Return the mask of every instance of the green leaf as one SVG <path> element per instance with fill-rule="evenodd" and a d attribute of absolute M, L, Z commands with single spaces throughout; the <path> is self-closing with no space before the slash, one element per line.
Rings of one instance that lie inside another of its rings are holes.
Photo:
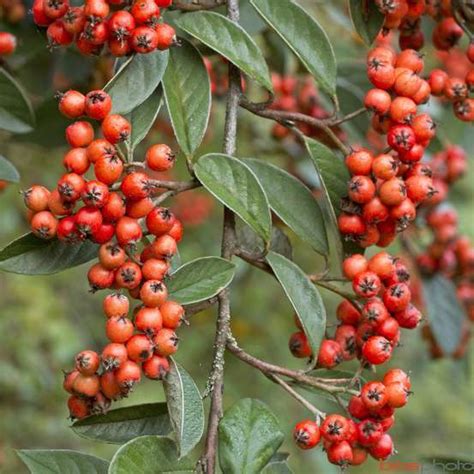
<path fill-rule="evenodd" d="M 170 61 L 163 80 L 163 87 L 168 110 L 175 135 L 179 145 L 187 156 L 191 156 L 201 143 L 208 125 L 211 103 L 211 90 L 209 76 L 200 53 L 192 44 L 183 39 L 181 47 L 170 49 Z"/>
<path fill-rule="evenodd" d="M 259 474 L 267 464 L 283 442 L 284 436 L 280 428 L 278 420 L 268 407 L 261 401 L 247 398 L 239 401 L 226 411 L 219 425 L 219 460 L 221 468 L 226 474 Z"/>
<path fill-rule="evenodd" d="M 313 367 L 316 363 L 320 345 L 325 333 L 326 325 L 326 311 L 321 297 L 315 286 L 301 269 L 294 263 L 282 256 L 274 252 L 270 252 L 267 256 L 267 260 L 296 312 L 312 349 L 313 356 Z"/>
<path fill-rule="evenodd" d="M 113 113 L 122 114 L 126 114 L 132 111 L 141 104 L 154 92 L 161 81 L 168 63 L 168 59 L 169 55 L 168 51 L 157 51 L 146 54 L 137 54 L 130 57 L 120 68 L 104 88 L 110 95 L 113 101 Z"/>
<path fill-rule="evenodd" d="M 200 393 L 194 381 L 184 368 L 171 359 L 170 365 L 170 369 L 163 383 L 168 406 L 169 416 L 171 420 L 180 458 L 188 454 L 196 445 L 201 439 L 204 429 L 204 409 Z"/>
<path fill-rule="evenodd" d="M 170 298 L 182 304 L 186 305 L 206 300 L 216 295 L 230 284 L 234 276 L 235 270 L 235 265 L 226 260 L 219 257 L 203 257 L 185 264 L 172 273 L 166 283 Z"/>
<path fill-rule="evenodd" d="M 117 444 L 122 444 L 140 436 L 149 435 L 155 435 L 166 436 L 173 432 L 168 414 L 168 409 L 166 403 L 154 403 L 120 408 L 110 411 L 104 415 L 94 415 L 75 422 L 72 426 L 73 431 L 80 436 L 84 438 L 91 439 Z"/>
<path fill-rule="evenodd" d="M 271 236 L 271 216 L 268 201 L 262 186 L 253 171 L 243 162 L 230 156 L 222 154 L 208 154 L 199 158 L 194 168 L 196 176 L 206 189 L 227 207 L 233 211 L 252 228 L 268 243 Z"/>
<path fill-rule="evenodd" d="M 136 147 L 146 136 L 155 122 L 161 108 L 163 95 L 160 87 L 158 87 L 145 101 L 129 113 L 126 117 L 130 121 L 132 128 L 130 142 L 132 152 Z"/>
<path fill-rule="evenodd" d="M 302 8 L 291 0 L 251 0 L 251 2 L 264 19 L 282 38 L 298 57 L 324 90 L 334 97 L 336 92 L 336 84 L 337 66 L 334 51 L 326 33 L 317 22 Z"/>
<path fill-rule="evenodd" d="M 228 19 L 222 15 L 212 12 L 201 11 L 184 15 L 176 21 L 176 25 L 209 47 L 222 55 L 235 65 L 243 72 L 258 82 L 268 90 L 273 91 L 272 84 L 268 68 L 262 53 L 254 41 L 242 27 Z"/>
<path fill-rule="evenodd" d="M 30 275 L 42 275 L 56 273 L 71 268 L 89 261 L 96 257 L 98 248 L 97 244 L 87 241 L 74 245 L 64 243 L 57 240 L 43 240 L 35 236 L 30 232 L 13 241 L 0 251 L 0 270 L 14 273 Z"/>
<path fill-rule="evenodd" d="M 245 161 L 257 176 L 268 198 L 271 208 L 299 237 L 310 245 L 314 250 L 323 255 L 327 255 L 329 251 L 322 212 L 311 191 L 296 178 L 280 168 L 260 160 L 250 159 Z"/>
<path fill-rule="evenodd" d="M 20 176 L 17 170 L 13 164 L 4 157 L 0 155 L 0 180 L 17 183 L 19 182 Z"/>
<path fill-rule="evenodd" d="M 145 474 L 185 474 L 194 472 L 194 464 L 190 459 L 186 458 L 178 459 L 178 454 L 174 443 L 171 439 L 154 436 L 145 436 L 134 439 L 122 446 L 115 454 L 111 461 L 108 474 L 130 474 L 134 473 Z"/>
<path fill-rule="evenodd" d="M 328 148 L 324 145 L 310 138 L 306 138 L 305 140 L 308 151 L 318 175 L 323 193 L 324 205 L 328 218 L 325 220 L 328 237 L 335 248 L 331 253 L 333 269 L 335 272 L 339 272 L 346 254 L 358 252 L 364 253 L 361 248 L 351 243 L 346 243 L 342 241 L 337 222 L 337 218 L 340 213 L 340 202 L 343 197 L 347 196 L 347 184 L 350 178 L 349 173 L 343 161 Z"/>
<path fill-rule="evenodd" d="M 0 68 L 0 129 L 15 133 L 26 133 L 32 130 L 35 122 L 33 110 L 29 100 L 22 88 L 11 75 L 2 68 Z"/>
<path fill-rule="evenodd" d="M 105 460 L 81 452 L 70 450 L 19 450 L 16 452 L 32 474 L 104 474 L 108 472 L 109 463 Z"/>
<path fill-rule="evenodd" d="M 374 3 L 363 0 L 349 0 L 348 2 L 351 19 L 355 29 L 366 45 L 370 46 L 373 42 L 383 26 L 385 16 L 379 11 Z"/>
<path fill-rule="evenodd" d="M 269 462 L 262 471 L 262 474 L 292 474 L 292 470 L 288 466 L 287 462 L 289 455 L 288 453 L 281 453 L 277 452 L 270 460 Z"/>
<path fill-rule="evenodd" d="M 457 296 L 454 284 L 444 276 L 438 274 L 430 278 L 422 278 L 423 297 L 425 304 L 430 327 L 437 342 L 445 354 L 451 354 L 455 351 L 460 342 L 462 334 L 462 329 L 466 316 Z"/>
<path fill-rule="evenodd" d="M 256 256 L 263 255 L 265 251 L 265 243 L 251 228 L 242 221 L 239 218 L 236 223 L 236 233 L 237 243 L 239 247 L 248 253 Z M 282 230 L 278 227 L 274 226 L 272 229 L 272 235 L 270 245 L 270 249 L 292 260 L 292 249 L 291 242 Z"/>

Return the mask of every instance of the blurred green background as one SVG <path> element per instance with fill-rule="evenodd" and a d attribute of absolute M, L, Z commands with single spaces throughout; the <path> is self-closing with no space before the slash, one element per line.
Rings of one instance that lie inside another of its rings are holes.
<path fill-rule="evenodd" d="M 116 447 L 92 442 L 76 437 L 69 428 L 61 371 L 70 367 L 75 353 L 86 348 L 99 350 L 105 342 L 101 294 L 88 294 L 85 265 L 56 275 L 35 278 L 0 272 L 0 471 L 9 474 L 26 472 L 13 451 L 19 448 L 71 448 L 110 458 Z M 38 122 L 35 132 L 24 136 L 0 135 L 0 152 L 17 166 L 22 176 L 20 187 L 11 184 L 0 196 L 0 246 L 4 245 L 27 230 L 20 190 L 38 182 L 52 187 L 62 172 L 61 159 L 65 149 L 63 136 L 64 122 L 58 115 L 53 98 L 54 91 L 75 85 L 85 90 L 104 83 L 110 63 L 64 51 L 46 52 L 43 36 L 27 22 L 18 27 L 0 26 L 18 33 L 20 41 L 19 53 L 8 63 L 35 102 Z M 469 349 L 464 360 L 430 360 L 427 349 L 418 331 L 404 331 L 402 338 L 403 348 L 397 351 L 391 365 L 411 370 L 414 394 L 406 408 L 397 412 L 396 424 L 392 431 L 398 453 L 391 461 L 414 462 L 444 454 L 452 458 L 472 458 L 474 417 L 472 372 L 473 350 Z M 292 310 L 278 284 L 269 276 L 238 261 L 239 269 L 232 291 L 232 327 L 237 340 L 248 352 L 267 360 L 294 368 L 302 368 L 301 364 L 290 356 L 287 346 L 288 337 L 294 331 Z M 309 414 L 259 373 L 230 356 L 226 358 L 225 400 L 226 408 L 241 397 L 254 397 L 265 401 L 280 418 L 283 431 L 287 434 L 283 449 L 291 452 L 290 464 L 295 473 L 336 472 L 319 448 L 308 452 L 296 451 L 290 435 L 293 424 Z M 363 58 L 364 48 L 355 38 L 341 2 L 307 2 L 333 41 L 343 81 L 341 87 L 342 107 L 350 111 L 357 109 L 357 87 L 364 85 L 361 64 L 351 58 Z M 180 209 L 188 206 L 205 219 L 201 226 L 188 225 L 180 249 L 182 262 L 204 255 L 219 255 L 221 211 L 220 205 L 210 206 L 202 191 L 180 199 Z M 180 329 L 181 344 L 177 359 L 194 377 L 200 388 L 204 389 L 210 366 L 215 317 L 213 309 L 193 317 L 191 326 Z M 288 152 L 270 138 L 270 124 L 242 112 L 239 136 L 239 156 L 253 156 L 284 165 L 288 162 Z M 451 198 L 459 211 L 462 231 L 474 238 L 473 169 L 457 184 Z M 473 145 L 472 128 L 455 121 L 451 116 L 434 107 L 433 112 L 441 123 L 441 134 L 450 141 L 463 143 L 472 155 Z M 201 152 L 220 150 L 223 105 L 216 100 L 210 129 Z M 122 405 L 164 400 L 161 385 L 147 380 Z M 265 38 L 276 46 L 270 50 L 274 66 L 281 72 L 295 72 L 297 67 L 294 58 L 273 38 Z M 296 261 L 309 271 L 319 271 L 323 264 L 313 252 L 291 236 Z M 172 142 L 162 122 L 138 151 L 138 158 L 148 144 L 163 141 Z M 297 153 L 298 170 L 310 182 L 316 179 L 304 156 Z M 248 29 L 258 32 L 262 26 L 247 7 L 242 14 Z M 310 392 L 308 398 L 322 410 L 337 410 L 336 406 Z M 339 301 L 323 291 L 330 321 L 335 321 L 334 310 Z M 350 470 L 365 473 L 379 472 L 379 465 L 371 459 L 363 468 Z M 347 131 L 353 140 L 363 140 L 356 127 Z"/>

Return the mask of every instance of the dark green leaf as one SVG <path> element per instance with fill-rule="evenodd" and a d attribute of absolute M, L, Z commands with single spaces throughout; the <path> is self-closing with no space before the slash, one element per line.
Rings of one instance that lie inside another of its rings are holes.
<path fill-rule="evenodd" d="M 187 458 L 179 459 L 175 444 L 171 439 L 154 436 L 145 436 L 134 439 L 122 446 L 115 454 L 111 461 L 108 474 L 172 474 L 191 474 L 194 470 L 194 463 Z"/>
<path fill-rule="evenodd" d="M 211 100 L 211 92 L 209 76 L 199 51 L 188 41 L 183 40 L 180 48 L 171 48 L 170 61 L 163 80 L 163 85 L 168 111 L 177 141 L 184 153 L 189 156 L 193 154 L 200 144 L 207 128 L 210 114 Z"/>
<path fill-rule="evenodd" d="M 451 354 L 455 351 L 459 344 L 461 339 L 463 324 L 465 320 L 465 313 L 456 294 L 456 288 L 452 282 L 443 276 L 438 274 L 430 278 L 422 278 L 423 295 L 429 321 L 433 334 L 438 344 L 446 354 Z"/>
<path fill-rule="evenodd" d="M 33 129 L 35 120 L 32 108 L 28 98 L 22 88 L 11 75 L 2 68 L 0 68 L 0 129 L 15 133 L 25 133 L 29 132 Z"/>
<path fill-rule="evenodd" d="M 172 273 L 166 284 L 171 298 L 180 303 L 186 305 L 206 300 L 216 295 L 230 284 L 234 276 L 235 268 L 231 262 L 218 257 L 204 257 L 187 263 L 182 266 Z"/>
<path fill-rule="evenodd" d="M 0 270 L 15 273 L 31 275 L 51 274 L 71 268 L 89 261 L 96 257 L 98 245 L 88 241 L 74 245 L 67 244 L 56 240 L 43 240 L 38 238 L 31 233 L 28 233 L 13 241 L 0 251 Z"/>
<path fill-rule="evenodd" d="M 104 88 L 110 95 L 113 101 L 113 113 L 126 114 L 134 110 L 137 106 L 141 104 L 155 91 L 163 76 L 168 62 L 169 55 L 168 51 L 157 51 L 146 54 L 137 54 L 130 57 L 120 68 L 113 78 L 108 82 Z"/>
<path fill-rule="evenodd" d="M 21 459 L 28 468 L 31 474 L 107 474 L 109 463 L 105 460 L 73 450 L 18 450 L 17 453 Z"/>
<path fill-rule="evenodd" d="M 311 191 L 296 178 L 280 168 L 260 160 L 250 159 L 245 161 L 256 174 L 267 196 L 272 209 L 299 237 L 310 245 L 314 250 L 323 255 L 327 255 L 329 251 L 322 212 Z"/>
<path fill-rule="evenodd" d="M 246 251 L 246 252 L 256 256 L 263 255 L 265 251 L 265 243 L 251 228 L 239 219 L 236 224 L 236 232 L 238 247 Z M 292 247 L 289 239 L 279 227 L 274 226 L 272 229 L 272 234 L 270 246 L 271 250 L 284 256 L 291 260 L 292 258 Z"/>
<path fill-rule="evenodd" d="M 336 79 L 337 69 L 335 55 L 331 44 L 325 32 L 317 22 L 302 8 L 291 0 L 250 0 L 256 9 L 269 24 L 283 39 L 299 58 L 307 69 L 313 76 L 324 90 L 334 97 L 336 90 Z"/>
<path fill-rule="evenodd" d="M 274 252 L 270 252 L 267 256 L 267 260 L 296 312 L 312 349 L 314 356 L 313 364 L 316 365 L 320 345 L 325 333 L 326 325 L 326 311 L 321 297 L 315 286 L 301 269 L 294 263 L 282 256 Z"/>
<path fill-rule="evenodd" d="M 164 380 L 164 388 L 167 401 L 168 409 L 180 458 L 188 454 L 201 439 L 204 429 L 204 409 L 200 393 L 194 381 L 184 368 L 171 359 L 170 366 L 170 370 Z"/>
<path fill-rule="evenodd" d="M 370 46 L 373 42 L 380 31 L 383 25 L 385 17 L 379 11 L 374 3 L 366 0 L 349 0 L 349 5 L 350 15 L 355 29 L 366 45 Z"/>
<path fill-rule="evenodd" d="M 333 271 L 340 271 L 345 254 L 355 253 L 356 251 L 363 252 L 363 250 L 353 244 L 343 242 L 338 227 L 337 218 L 340 213 L 340 202 L 343 197 L 347 196 L 347 186 L 350 176 L 344 162 L 328 148 L 324 145 L 310 138 L 306 138 L 306 145 L 311 159 L 318 175 L 323 193 L 324 203 L 324 208 L 328 216 L 326 220 L 326 228 L 330 242 L 336 247 L 331 251 Z"/>
<path fill-rule="evenodd" d="M 14 165 L 4 157 L 0 155 L 0 180 L 2 180 L 15 183 L 19 182 L 20 177 L 18 172 Z"/>
<path fill-rule="evenodd" d="M 144 139 L 153 125 L 159 113 L 162 103 L 162 93 L 161 88 L 157 88 L 146 100 L 127 115 L 127 119 L 131 122 L 132 130 L 130 140 L 130 146 L 132 150 Z"/>
<path fill-rule="evenodd" d="M 117 444 L 122 444 L 140 436 L 149 435 L 155 435 L 166 436 L 170 434 L 172 430 L 166 403 L 154 403 L 120 408 L 110 411 L 104 415 L 94 415 L 78 421 L 73 424 L 72 428 L 75 433 L 84 438 L 92 439 Z"/>
<path fill-rule="evenodd" d="M 273 90 L 269 71 L 264 58 L 260 50 L 254 41 L 242 27 L 223 16 L 213 12 L 200 11 L 184 15 L 175 23 L 182 29 L 212 49 L 216 51 L 226 58 L 249 76 L 271 91 Z"/>
<path fill-rule="evenodd" d="M 206 189 L 227 207 L 232 210 L 251 227 L 268 243 L 271 235 L 271 218 L 268 201 L 262 186 L 254 173 L 247 164 L 235 158 L 222 154 L 209 154 L 199 158 L 194 168 L 196 176 Z"/>
<path fill-rule="evenodd" d="M 264 403 L 258 400 L 246 398 L 239 401 L 226 411 L 219 425 L 219 460 L 222 470 L 227 474 L 259 474 L 268 463 L 283 442 L 284 437 L 276 417 Z"/>

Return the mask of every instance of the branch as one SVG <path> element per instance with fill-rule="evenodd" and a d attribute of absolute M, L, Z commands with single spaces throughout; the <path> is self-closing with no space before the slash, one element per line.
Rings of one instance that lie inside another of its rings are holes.
<path fill-rule="evenodd" d="M 293 131 L 299 130 L 294 127 L 295 122 L 305 123 L 311 126 L 319 129 L 325 132 L 326 134 L 341 151 L 344 155 L 348 155 L 350 153 L 350 149 L 338 138 L 331 128 L 335 123 L 346 120 L 344 119 L 317 119 L 311 116 L 302 113 L 277 110 L 267 108 L 265 104 L 257 104 L 250 101 L 243 95 L 241 95 L 239 104 L 244 108 L 254 114 L 268 119 L 276 121 L 289 128 L 293 128 Z"/>
<path fill-rule="evenodd" d="M 331 385 L 332 381 L 333 380 L 310 376 L 300 371 L 296 371 L 283 367 L 275 365 L 259 359 L 247 353 L 241 348 L 238 345 L 236 341 L 233 337 L 229 337 L 227 344 L 228 350 L 236 357 L 251 366 L 257 369 L 268 377 L 275 375 L 285 376 L 300 384 L 320 389 L 332 394 L 347 393 L 359 394 L 358 393 L 343 386 Z"/>
<path fill-rule="evenodd" d="M 216 470 L 216 457 L 218 438 L 218 425 L 223 414 L 223 401 L 224 355 L 228 338 L 230 334 L 230 291 L 227 287 L 218 296 L 218 313 L 214 346 L 213 365 L 206 390 L 212 392 L 204 454 L 199 461 L 198 467 L 207 474 L 214 474 Z M 241 78 L 240 71 L 233 65 L 229 63 L 229 89 L 227 95 L 227 99 L 223 150 L 225 154 L 234 155 L 236 150 L 237 130 L 237 123 Z M 221 256 L 229 261 L 233 257 L 235 246 L 235 217 L 231 210 L 224 208 L 224 217 L 221 250 Z M 239 0 L 227 0 L 227 16 L 231 21 L 238 22 L 239 18 Z"/>

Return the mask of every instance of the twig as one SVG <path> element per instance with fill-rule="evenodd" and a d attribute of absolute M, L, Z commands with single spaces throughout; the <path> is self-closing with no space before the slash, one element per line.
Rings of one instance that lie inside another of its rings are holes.
<path fill-rule="evenodd" d="M 296 391 L 282 379 L 276 375 L 272 374 L 273 375 L 269 375 L 269 378 L 281 386 L 294 398 L 300 403 L 304 406 L 319 419 L 324 419 L 326 416 L 326 414 L 318 409 Z M 334 395 L 336 397 L 338 396 Z"/>
<path fill-rule="evenodd" d="M 339 119 L 332 121 L 331 125 L 335 126 L 351 120 L 362 114 L 367 112 L 367 108 L 363 107 L 359 109 L 351 113 L 350 113 Z"/>

